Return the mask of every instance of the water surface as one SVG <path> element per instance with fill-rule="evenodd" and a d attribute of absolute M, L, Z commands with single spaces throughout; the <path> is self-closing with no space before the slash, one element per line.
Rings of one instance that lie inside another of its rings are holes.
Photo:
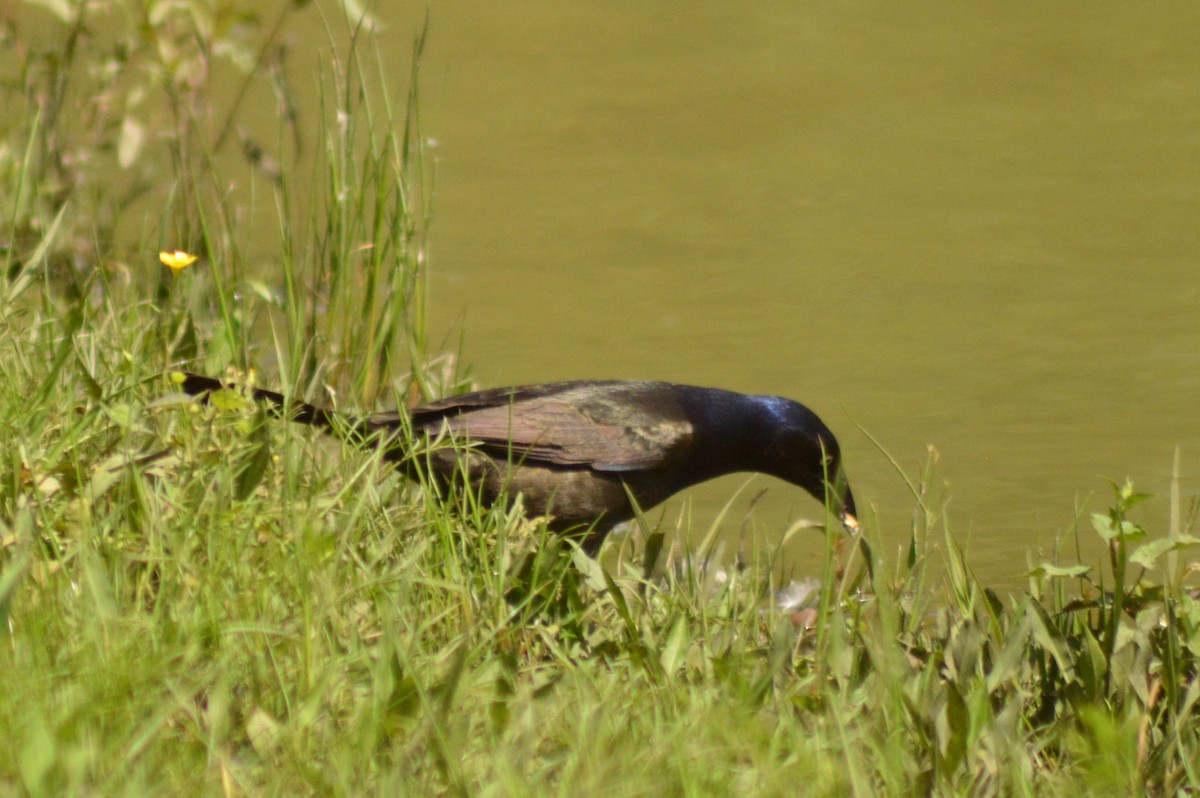
<path fill-rule="evenodd" d="M 903 541 L 914 506 L 907 488 L 873 438 L 914 478 L 935 446 L 953 528 L 988 583 L 1018 585 L 1030 552 L 1048 548 L 1082 510 L 1101 509 L 1112 477 L 1161 495 L 1140 517 L 1156 531 L 1165 528 L 1172 451 L 1182 447 L 1185 498 L 1195 496 L 1200 457 L 1200 318 L 1200 5 L 1052 4 L 959 7 L 912 2 L 866 7 L 810 3 L 550 4 L 521 1 L 502 4 L 447 2 L 434 5 L 421 89 L 422 115 L 436 165 L 431 252 L 434 331 L 453 345 L 465 333 L 463 354 L 482 386 L 576 378 L 654 378 L 790 396 L 813 406 L 840 436 L 863 513 L 893 542 Z M 755 518 L 768 540 L 791 520 L 819 512 L 802 493 L 761 477 L 736 502 L 728 533 L 735 538 L 751 495 L 768 486 Z M 692 495 L 693 524 L 703 530 L 742 481 L 735 477 Z M 425 5 L 383 12 L 400 66 Z"/>

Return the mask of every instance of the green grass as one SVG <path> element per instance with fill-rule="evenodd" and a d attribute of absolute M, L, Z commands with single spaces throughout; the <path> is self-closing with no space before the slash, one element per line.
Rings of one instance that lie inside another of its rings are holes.
<path fill-rule="evenodd" d="M 445 503 L 394 475 L 377 457 L 272 421 L 248 405 L 203 408 L 179 396 L 167 373 L 185 363 L 204 369 L 263 365 L 295 391 L 358 409 L 456 390 L 464 382 L 453 358 L 436 357 L 424 335 L 423 247 L 428 187 L 414 92 L 390 103 L 365 43 L 330 32 L 343 67 L 323 77 L 313 150 L 266 174 L 262 157 L 228 158 L 224 121 L 240 109 L 212 107 L 207 83 L 161 57 L 210 58 L 216 50 L 189 16 L 139 20 L 130 4 L 128 25 L 101 38 L 69 13 L 41 39 L 5 39 L 6 106 L 30 109 L 5 130 L 0 198 L 6 219 L 0 297 L 0 551 L 0 729 L 0 794 L 560 794 L 565 795 L 1186 794 L 1199 788 L 1200 613 L 1185 560 L 1198 543 L 1175 495 L 1170 528 L 1149 536 L 1128 519 L 1142 495 L 1115 485 L 1111 510 L 1078 534 L 1101 534 L 1112 556 L 1090 569 L 1059 562 L 1035 567 L 1027 594 L 1003 600 L 977 583 L 940 510 L 929 470 L 913 481 L 913 525 L 882 540 L 870 518 L 862 548 L 829 536 L 823 585 L 803 607 L 779 608 L 770 533 L 761 535 L 743 567 L 727 567 L 669 540 L 704 540 L 704 531 L 637 529 L 601 565 L 517 513 L 480 508 L 467 497 Z M 115 163 L 130 128 L 114 108 L 65 113 L 106 90 L 145 95 L 143 127 L 172 133 L 144 144 L 127 167 Z M 273 19 L 253 39 L 218 42 L 244 51 L 252 89 L 270 76 L 262 61 L 278 32 Z M 181 247 L 203 257 L 174 278 L 157 261 L 157 251 Z M 246 222 L 262 196 L 270 195 L 276 218 Z M 227 191 L 234 175 L 256 192 Z M 281 143 L 294 123 L 280 112 Z"/>

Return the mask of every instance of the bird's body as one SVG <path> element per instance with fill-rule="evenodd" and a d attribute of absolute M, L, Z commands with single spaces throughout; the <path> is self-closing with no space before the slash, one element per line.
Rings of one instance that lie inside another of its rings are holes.
<path fill-rule="evenodd" d="M 788 480 L 824 502 L 828 483 L 830 502 L 848 526 L 857 526 L 853 497 L 842 474 L 839 447 L 832 433 L 811 410 L 793 401 L 777 397 L 746 395 L 719 389 L 645 381 L 572 381 L 487 390 L 447 398 L 402 411 L 375 414 L 356 419 L 302 402 L 288 403 L 280 393 L 255 389 L 254 396 L 294 420 L 385 446 L 384 457 L 410 472 L 423 467 L 443 486 L 467 483 L 488 503 L 521 494 L 529 514 L 550 516 L 552 529 L 584 531 L 596 546 L 613 526 L 633 517 L 637 508 L 648 509 L 686 487 L 729 473 L 754 470 Z M 189 394 L 203 394 L 226 386 L 214 379 L 187 373 L 180 384 Z M 430 447 L 421 457 L 413 457 L 408 441 L 445 436 L 462 445 Z M 407 425 L 412 438 L 400 434 Z"/>

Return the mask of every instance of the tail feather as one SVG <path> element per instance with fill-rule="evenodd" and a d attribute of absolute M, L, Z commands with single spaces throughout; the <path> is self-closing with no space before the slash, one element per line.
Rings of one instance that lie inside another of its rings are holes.
<path fill-rule="evenodd" d="M 399 413 L 382 414 L 378 417 L 357 417 L 344 414 L 299 400 L 288 401 L 283 394 L 265 389 L 255 388 L 248 391 L 254 400 L 265 405 L 269 412 L 278 417 L 315 427 L 346 442 L 363 447 L 381 446 L 385 449 L 384 459 L 394 462 L 407 460 L 408 448 L 404 443 L 403 430 L 405 426 Z M 184 392 L 208 402 L 208 394 L 225 389 L 237 390 L 237 386 L 211 377 L 188 372 L 179 372 L 175 378 Z"/>
<path fill-rule="evenodd" d="M 250 393 L 255 400 L 264 404 L 276 415 L 304 424 L 317 427 L 326 431 L 334 432 L 347 425 L 347 420 L 336 421 L 339 415 L 332 411 L 306 402 L 298 401 L 288 402 L 282 394 L 264 389 L 254 388 Z M 223 389 L 236 389 L 235 385 L 225 383 L 215 378 L 188 372 L 182 372 L 181 388 L 188 394 L 202 398 L 207 402 L 207 395 Z M 360 424 L 349 421 L 349 427 L 354 428 Z"/>

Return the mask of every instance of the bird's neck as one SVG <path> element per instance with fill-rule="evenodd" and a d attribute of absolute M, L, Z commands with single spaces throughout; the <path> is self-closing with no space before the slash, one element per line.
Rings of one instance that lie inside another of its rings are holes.
<path fill-rule="evenodd" d="M 692 421 L 697 444 L 693 450 L 702 454 L 694 464 L 700 481 L 736 472 L 755 470 L 763 470 L 764 459 L 768 458 L 775 429 L 776 419 L 764 403 L 768 398 L 734 393 L 717 389 L 694 389 L 682 400 Z"/>

